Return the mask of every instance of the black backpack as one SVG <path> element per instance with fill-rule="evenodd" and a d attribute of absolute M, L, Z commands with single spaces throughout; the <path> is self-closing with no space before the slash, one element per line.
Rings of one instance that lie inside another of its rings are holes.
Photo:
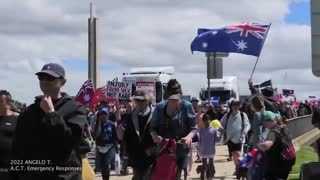
<path fill-rule="evenodd" d="M 271 130 L 271 131 L 275 133 L 278 140 L 280 140 L 280 144 L 281 158 L 282 161 L 286 161 L 295 160 L 296 155 L 294 146 L 293 145 L 292 140 L 287 129 L 284 127 L 277 127 Z"/>

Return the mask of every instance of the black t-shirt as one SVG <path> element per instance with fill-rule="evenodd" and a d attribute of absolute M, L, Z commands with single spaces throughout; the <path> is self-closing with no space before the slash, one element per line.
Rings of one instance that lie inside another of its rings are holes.
<path fill-rule="evenodd" d="M 275 132 L 271 131 L 270 130 L 265 141 L 272 141 L 273 143 L 272 147 L 267 151 L 266 152 L 266 167 L 267 171 L 271 171 L 276 170 L 280 168 L 279 165 L 281 162 L 281 154 L 280 143 L 278 140 L 277 135 Z"/>
<path fill-rule="evenodd" d="M 139 128 L 140 132 L 138 132 L 142 135 L 144 135 L 145 131 L 145 127 L 147 123 L 149 116 L 151 112 L 149 113 L 147 114 L 149 115 L 141 116 L 143 115 L 138 115 L 139 123 Z"/>
<path fill-rule="evenodd" d="M 8 164 L 10 159 L 11 147 L 14 134 L 17 122 L 17 119 L 18 117 L 14 115 L 10 116 L 0 116 L 0 167 L 4 168 L 4 166 L 8 166 L 10 164 Z"/>

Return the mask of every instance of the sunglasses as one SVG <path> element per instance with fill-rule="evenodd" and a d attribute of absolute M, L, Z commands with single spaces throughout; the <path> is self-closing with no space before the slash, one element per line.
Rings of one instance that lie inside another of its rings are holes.
<path fill-rule="evenodd" d="M 38 75 L 38 79 L 41 81 L 54 81 L 54 80 L 58 79 L 58 78 L 48 75 Z"/>

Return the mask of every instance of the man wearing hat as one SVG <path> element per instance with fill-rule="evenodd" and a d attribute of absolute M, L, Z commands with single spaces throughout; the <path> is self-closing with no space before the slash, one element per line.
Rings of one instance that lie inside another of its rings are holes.
<path fill-rule="evenodd" d="M 191 100 L 192 105 L 196 113 L 198 110 L 198 106 L 199 108 L 198 104 L 199 102 L 198 98 L 194 97 L 192 97 Z"/>
<path fill-rule="evenodd" d="M 15 136 L 13 142 L 13 160 L 22 162 L 18 164 L 11 164 L 11 169 L 16 180 L 54 180 L 58 179 L 65 180 L 81 180 L 82 168 L 81 156 L 90 151 L 89 144 L 84 144 L 83 133 L 86 121 L 86 111 L 84 107 L 78 103 L 70 96 L 61 90 L 66 82 L 64 68 L 58 64 L 50 63 L 43 66 L 42 70 L 36 74 L 39 80 L 40 89 L 42 90 L 43 95 L 36 97 L 34 103 L 29 106 L 19 117 L 17 124 Z M 35 167 L 54 167 L 54 170 L 46 169 L 42 171 L 36 170 L 19 169 L 19 166 L 27 166 L 28 160 L 40 160 L 42 164 L 28 165 Z"/>
<path fill-rule="evenodd" d="M 126 125 L 124 132 L 123 140 L 125 144 L 125 147 L 128 158 L 129 165 L 133 168 L 133 180 L 147 180 L 151 178 L 150 175 L 152 166 L 155 160 L 156 152 L 156 147 L 151 136 L 150 131 L 150 123 L 152 115 L 154 108 L 152 107 L 150 98 L 145 91 L 137 90 L 134 94 L 133 99 L 135 106 L 135 110 L 126 117 L 128 119 L 125 119 Z"/>

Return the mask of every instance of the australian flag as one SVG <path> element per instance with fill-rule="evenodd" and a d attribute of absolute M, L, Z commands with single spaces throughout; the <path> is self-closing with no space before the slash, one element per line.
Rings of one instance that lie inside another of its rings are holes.
<path fill-rule="evenodd" d="M 191 51 L 210 52 L 231 52 L 245 54 L 259 57 L 265 39 L 268 31 L 270 27 L 270 24 L 266 25 L 266 24 L 255 23 L 251 22 L 244 22 L 246 23 L 230 25 L 229 26 L 217 29 L 198 29 L 198 35 L 191 44 Z"/>
<path fill-rule="evenodd" d="M 215 97 L 211 97 L 210 101 L 210 105 L 211 104 L 215 106 L 219 105 L 220 99 L 220 97 L 218 96 L 213 96 Z"/>

